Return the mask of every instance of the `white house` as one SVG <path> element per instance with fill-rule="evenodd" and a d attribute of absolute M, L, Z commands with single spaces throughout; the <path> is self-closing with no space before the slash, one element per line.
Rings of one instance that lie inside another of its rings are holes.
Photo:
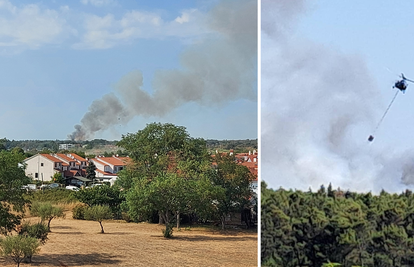
<path fill-rule="evenodd" d="M 33 156 L 24 160 L 23 162 L 26 166 L 25 172 L 27 176 L 31 177 L 33 179 L 43 181 L 51 181 L 54 174 L 63 170 L 63 167 L 68 167 L 68 165 L 59 159 L 49 154 L 37 154 Z"/>
<path fill-rule="evenodd" d="M 90 159 L 95 165 L 97 168 L 95 172 L 96 172 L 96 177 L 105 182 L 109 182 L 113 184 L 117 178 L 117 173 L 121 170 L 125 168 L 129 159 L 128 157 L 120 157 L 116 156 L 108 157 L 97 156 L 97 157 Z"/>

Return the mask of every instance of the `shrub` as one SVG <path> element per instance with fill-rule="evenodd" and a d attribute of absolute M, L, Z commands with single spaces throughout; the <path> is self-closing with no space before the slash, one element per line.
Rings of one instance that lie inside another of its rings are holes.
<path fill-rule="evenodd" d="M 72 211 L 72 215 L 73 219 L 84 220 L 85 209 L 87 208 L 86 206 L 81 204 L 77 204 L 73 209 Z"/>
<path fill-rule="evenodd" d="M 49 230 L 46 224 L 40 222 L 34 224 L 30 224 L 30 222 L 26 222 L 24 223 L 23 223 L 19 232 L 19 235 L 27 236 L 29 237 L 33 237 L 39 240 L 41 244 L 45 244 L 46 240 L 48 240 L 48 236 Z"/>
<path fill-rule="evenodd" d="M 0 241 L 1 254 L 6 257 L 11 257 L 17 264 L 17 266 L 26 259 L 31 263 L 31 256 L 39 252 L 39 248 L 40 244 L 37 238 L 20 235 L 14 236 L 8 236 L 4 239 Z"/>
<path fill-rule="evenodd" d="M 54 204 L 63 203 L 72 203 L 77 201 L 73 194 L 73 191 L 65 189 L 66 188 L 54 188 L 56 189 L 48 190 L 43 190 L 45 191 L 40 190 L 32 192 L 25 196 L 26 199 L 31 201 L 32 202 L 50 202 Z"/>
<path fill-rule="evenodd" d="M 132 222 L 133 221 L 129 214 L 126 212 L 122 212 L 121 215 L 123 220 L 124 220 L 129 223 L 130 222 Z"/>

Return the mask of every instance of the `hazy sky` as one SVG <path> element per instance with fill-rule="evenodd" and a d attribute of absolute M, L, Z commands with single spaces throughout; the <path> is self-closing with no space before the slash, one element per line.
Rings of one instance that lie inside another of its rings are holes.
<path fill-rule="evenodd" d="M 316 1 L 288 0 L 271 1 L 262 0 L 262 40 L 261 108 L 262 178 L 273 188 L 285 187 L 306 190 L 310 187 L 316 190 L 322 184 L 327 185 L 331 182 L 335 188 L 378 192 L 382 189 L 389 191 L 400 192 L 406 188 L 414 189 L 414 84 L 410 84 L 405 94 L 399 94 L 380 127 L 374 134 L 375 138 L 371 144 L 366 140 L 372 133 L 396 91 L 392 87 L 401 71 L 409 78 L 414 76 L 414 53 L 413 46 L 414 4 L 410 1 L 358 1 L 320 0 Z"/>
<path fill-rule="evenodd" d="M 119 139 L 122 134 L 138 131 L 151 122 L 167 122 L 186 127 L 191 136 L 209 139 L 257 139 L 257 19 L 256 0 L 138 1 L 96 0 L 62 1 L 24 1 L 0 0 L 0 69 L 1 73 L 0 138 L 16 139 L 66 139 L 71 133 L 74 138 L 89 138 Z"/>

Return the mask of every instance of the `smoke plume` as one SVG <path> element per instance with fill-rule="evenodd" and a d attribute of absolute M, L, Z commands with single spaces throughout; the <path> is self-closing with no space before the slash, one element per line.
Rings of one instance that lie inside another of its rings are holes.
<path fill-rule="evenodd" d="M 255 0 L 220 1 L 207 15 L 206 19 L 209 30 L 214 33 L 212 38 L 208 38 L 190 46 L 180 57 L 181 68 L 172 70 L 160 70 L 155 73 L 151 93 L 142 90 L 143 78 L 141 71 L 133 71 L 125 75 L 115 86 L 115 92 L 105 96 L 93 102 L 79 124 L 75 126 L 75 131 L 68 136 L 73 140 L 83 140 L 92 138 L 96 132 L 108 129 L 121 122 L 125 124 L 136 116 L 162 116 L 182 105 L 189 102 L 195 102 L 201 105 L 220 106 L 230 101 L 243 98 L 256 101 L 257 43 L 257 5 Z"/>
<path fill-rule="evenodd" d="M 365 63 L 361 56 L 343 54 L 294 34 L 296 18 L 306 11 L 305 1 L 297 0 L 292 1 L 284 0 L 273 1 L 262 0 L 262 70 L 261 107 L 262 111 L 261 126 L 261 178 L 274 188 L 284 187 L 306 190 L 310 187 L 314 190 L 323 184 L 327 186 L 330 182 L 335 187 L 360 191 L 379 191 L 383 188 L 389 191 L 403 190 L 405 184 L 414 184 L 413 153 L 400 153 L 390 150 L 382 151 L 375 147 L 375 141 L 370 144 L 367 140 L 385 106 L 376 95 L 377 87 L 370 75 Z"/>

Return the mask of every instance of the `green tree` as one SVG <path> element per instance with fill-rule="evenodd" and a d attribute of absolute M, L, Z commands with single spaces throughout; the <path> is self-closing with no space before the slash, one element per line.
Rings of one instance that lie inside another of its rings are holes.
<path fill-rule="evenodd" d="M 62 174 L 63 173 L 57 172 L 53 175 L 52 180 L 53 182 L 61 184 L 64 184 L 65 180 Z"/>
<path fill-rule="evenodd" d="M 215 154 L 214 160 L 216 164 L 215 168 L 209 171 L 208 175 L 213 185 L 219 186 L 225 190 L 221 197 L 214 200 L 217 213 L 221 221 L 222 229 L 225 229 L 225 218 L 232 212 L 238 212 L 244 207 L 250 205 L 250 200 L 253 194 L 249 183 L 254 179 L 248 168 L 245 167 L 236 163 L 234 156 Z"/>
<path fill-rule="evenodd" d="M 90 179 L 90 180 L 94 181 L 96 177 L 96 172 L 95 172 L 97 168 L 96 167 L 94 163 L 92 162 L 94 161 L 89 161 L 89 163 L 87 167 L 86 168 L 86 178 Z"/>
<path fill-rule="evenodd" d="M 1 254 L 6 257 L 11 257 L 17 264 L 19 267 L 21 262 L 28 258 L 31 259 L 32 255 L 33 255 L 39 252 L 39 248 L 40 244 L 38 240 L 33 237 L 29 237 L 21 235 L 14 236 L 8 236 L 4 239 L 0 241 Z"/>
<path fill-rule="evenodd" d="M 108 219 L 112 219 L 112 213 L 111 209 L 107 206 L 96 205 L 88 208 L 84 211 L 84 217 L 87 221 L 88 220 L 98 221 L 100 225 L 101 229 L 101 233 L 104 233 L 104 229 L 102 223 L 103 220 Z"/>
<path fill-rule="evenodd" d="M 15 226 L 20 224 L 24 207 L 28 202 L 23 196 L 25 191 L 21 189 L 22 186 L 30 182 L 30 178 L 25 175 L 24 167 L 19 167 L 19 163 L 24 159 L 24 155 L 12 153 L 4 150 L 0 151 L 0 233 L 5 234 L 13 230 Z"/>
<path fill-rule="evenodd" d="M 160 218 L 166 222 L 166 228 L 173 222 L 175 216 L 178 228 L 180 220 L 179 214 L 191 208 L 197 206 L 190 203 L 190 192 L 193 196 L 192 200 L 198 199 L 192 191 L 182 192 L 181 190 L 169 191 L 171 185 L 178 183 L 184 187 L 193 187 L 203 178 L 204 174 L 211 164 L 204 140 L 191 138 L 184 127 L 177 126 L 170 124 L 153 123 L 147 125 L 144 129 L 139 131 L 135 134 L 124 135 L 118 145 L 126 150 L 133 161 L 127 168 L 119 173 L 119 179 L 116 183 L 128 191 L 128 197 L 127 206 L 129 211 L 133 218 L 146 217 L 149 211 L 141 208 L 134 204 L 146 198 L 152 201 L 152 208 L 151 213 L 158 210 L 160 213 Z M 159 186 L 168 191 L 167 196 L 172 199 L 163 198 L 161 195 L 151 194 L 144 194 L 144 197 L 138 195 L 149 190 L 156 191 L 155 186 Z M 165 210 L 165 203 L 170 203 L 175 202 L 168 210 Z M 159 196 L 161 201 L 166 202 L 163 204 L 156 200 Z M 137 213 L 138 211 L 142 213 L 140 217 Z M 177 200 L 178 195 L 181 199 Z"/>
<path fill-rule="evenodd" d="M 86 204 L 91 207 L 97 205 L 106 206 L 110 207 L 113 213 L 117 218 L 120 217 L 120 213 L 121 211 L 120 206 L 123 201 L 125 201 L 125 197 L 123 193 L 118 186 L 113 186 L 103 185 L 95 187 L 84 189 L 73 193 L 76 199 L 77 199 L 81 202 Z"/>
<path fill-rule="evenodd" d="M 178 167 L 178 163 L 183 161 L 192 160 L 199 162 L 207 156 L 205 141 L 201 139 L 195 139 L 191 138 L 184 127 L 171 124 L 152 123 L 147 125 L 144 129 L 139 131 L 135 134 L 128 134 L 121 139 L 117 145 L 127 150 L 134 163 L 133 169 L 143 177 L 150 179 L 158 175 L 159 173 L 176 172 Z"/>
<path fill-rule="evenodd" d="M 57 218 L 61 218 L 65 217 L 65 215 L 63 211 L 63 207 L 55 206 L 48 202 L 46 203 L 34 202 L 31 207 L 30 211 L 33 216 L 38 216 L 40 217 L 42 222 L 47 220 L 47 225 L 49 232 L 50 230 L 50 224 L 52 219 Z"/>

